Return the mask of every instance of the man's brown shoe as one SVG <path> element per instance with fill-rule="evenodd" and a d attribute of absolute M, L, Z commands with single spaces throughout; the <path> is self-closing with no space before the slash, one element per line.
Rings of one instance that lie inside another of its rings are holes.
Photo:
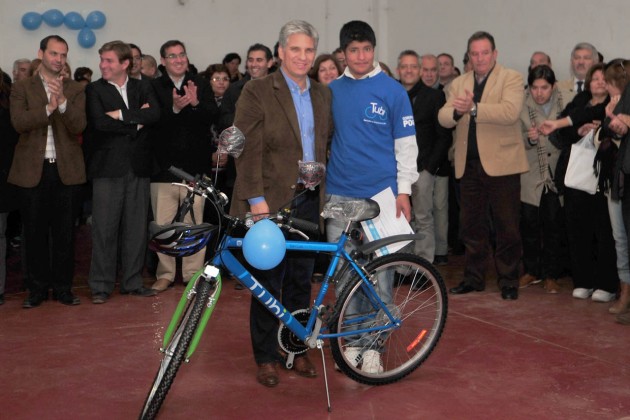
<path fill-rule="evenodd" d="M 314 366 L 307 356 L 301 357 L 295 357 L 293 369 L 298 375 L 309 378 L 313 378 L 317 376 L 316 370 Z"/>
<path fill-rule="evenodd" d="M 546 292 L 552 294 L 556 294 L 560 292 L 560 285 L 555 279 L 549 278 L 544 280 L 544 288 Z"/>
<path fill-rule="evenodd" d="M 262 385 L 269 387 L 275 387 L 279 383 L 279 379 L 277 371 L 274 362 L 269 363 L 263 363 L 258 365 L 257 380 Z"/>
<path fill-rule="evenodd" d="M 541 282 L 541 280 L 530 274 L 524 274 L 519 280 L 519 288 L 524 288 Z"/>

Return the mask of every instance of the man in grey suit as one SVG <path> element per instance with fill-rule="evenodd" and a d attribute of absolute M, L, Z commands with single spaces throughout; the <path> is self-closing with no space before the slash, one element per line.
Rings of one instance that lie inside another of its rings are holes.
<path fill-rule="evenodd" d="M 298 182 L 298 160 L 325 162 L 328 140 L 332 130 L 331 95 L 327 88 L 309 79 L 307 75 L 314 61 L 318 40 L 318 32 L 305 21 L 290 21 L 281 29 L 279 53 L 283 61 L 280 70 L 264 78 L 252 80 L 245 85 L 236 107 L 235 126 L 242 130 L 246 139 L 243 153 L 236 161 L 237 176 L 230 213 L 243 216 L 248 211 L 260 218 L 291 201 L 294 217 L 318 222 L 320 206 L 323 201 L 323 192 L 320 188 L 305 191 L 304 184 Z M 277 268 L 266 271 L 254 270 L 255 277 L 290 311 L 308 308 L 310 304 L 310 284 L 315 258 L 296 258 L 286 257 Z M 250 312 L 250 329 L 255 360 L 258 365 L 257 381 L 265 386 L 275 387 L 279 380 L 275 365 L 278 360 L 277 319 L 253 297 Z M 315 368 L 305 354 L 295 359 L 294 370 L 301 376 L 316 377 Z M 296 195 L 305 192 L 293 201 Z"/>
<path fill-rule="evenodd" d="M 92 232 L 93 246 L 89 280 L 93 304 L 104 304 L 113 292 L 116 276 L 118 243 L 121 245 L 121 293 L 139 296 L 152 296 L 158 292 L 144 287 L 141 273 L 143 268 L 147 236 L 147 217 L 150 200 L 150 187 L 149 178 L 153 170 L 152 154 L 149 147 L 147 126 L 156 122 L 160 114 L 156 97 L 149 82 L 130 78 L 128 74 L 132 60 L 132 52 L 128 45 L 120 41 L 107 42 L 99 51 L 102 78 L 88 85 L 86 90 L 88 123 L 88 128 L 84 145 L 87 159 L 87 173 L 93 184 L 93 199 Z"/>

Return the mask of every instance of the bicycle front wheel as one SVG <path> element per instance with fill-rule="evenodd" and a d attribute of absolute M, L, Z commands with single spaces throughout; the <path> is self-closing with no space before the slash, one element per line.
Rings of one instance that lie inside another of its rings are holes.
<path fill-rule="evenodd" d="M 141 420 L 148 420 L 156 417 L 165 398 L 185 357 L 198 325 L 202 314 L 207 305 L 210 293 L 213 286 L 207 281 L 202 278 L 200 278 L 196 287 L 196 292 L 189 302 L 181 321 L 171 340 L 168 345 L 164 350 L 164 355 L 152 386 L 145 401 L 140 417 Z"/>
<path fill-rule="evenodd" d="M 382 385 L 398 381 L 412 372 L 421 365 L 435 348 L 444 329 L 448 307 L 446 289 L 440 273 L 428 261 L 413 254 L 391 254 L 377 258 L 365 267 L 369 280 L 392 316 L 400 321 L 400 325 L 395 325 L 356 272 L 342 290 L 336 305 L 331 327 L 331 333 L 357 333 L 331 339 L 331 350 L 338 367 L 349 377 L 361 383 L 372 385 Z M 392 328 L 368 332 L 364 330 L 388 326 Z"/>

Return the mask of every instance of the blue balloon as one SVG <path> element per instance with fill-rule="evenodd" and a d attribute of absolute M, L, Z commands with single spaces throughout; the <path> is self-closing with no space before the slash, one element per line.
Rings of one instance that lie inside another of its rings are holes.
<path fill-rule="evenodd" d="M 65 15 L 64 20 L 65 25 L 70 29 L 77 30 L 82 29 L 85 25 L 85 21 L 81 15 L 77 12 L 70 12 Z"/>
<path fill-rule="evenodd" d="M 64 15 L 60 10 L 56 9 L 52 9 L 45 12 L 42 16 L 45 23 L 52 27 L 57 27 L 63 24 L 64 20 Z"/>
<path fill-rule="evenodd" d="M 100 11 L 92 11 L 87 15 L 86 20 L 86 26 L 91 29 L 100 29 L 105 25 L 106 21 L 106 17 L 104 13 Z"/>
<path fill-rule="evenodd" d="M 24 28 L 28 30 L 33 30 L 38 29 L 42 22 L 42 17 L 39 13 L 33 12 L 29 12 L 24 14 L 21 21 Z"/>
<path fill-rule="evenodd" d="M 86 48 L 90 48 L 95 44 L 96 40 L 95 34 L 94 33 L 91 29 L 87 28 L 82 28 L 78 35 L 78 42 L 81 47 Z"/>
<path fill-rule="evenodd" d="M 247 233 L 244 238 L 242 250 L 245 258 L 249 264 L 258 269 L 263 270 L 268 270 L 277 266 L 284 258 L 286 251 L 286 243 L 284 235 L 278 226 L 268 219 L 262 219 L 255 224 Z"/>

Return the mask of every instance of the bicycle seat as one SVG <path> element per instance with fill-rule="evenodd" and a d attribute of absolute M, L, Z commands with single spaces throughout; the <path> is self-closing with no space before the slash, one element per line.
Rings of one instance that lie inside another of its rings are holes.
<path fill-rule="evenodd" d="M 153 221 L 151 221 L 149 228 L 151 240 L 148 246 L 151 250 L 175 257 L 183 257 L 192 255 L 203 249 L 218 227 L 207 223 L 192 225 L 180 222 L 176 222 L 166 225 L 160 225 Z"/>
<path fill-rule="evenodd" d="M 332 203 L 328 203 L 323 207 L 322 217 L 329 218 L 341 219 L 350 221 L 359 222 L 372 219 L 376 217 L 380 214 L 380 208 L 378 203 L 371 199 L 358 199 L 354 200 Z"/>

